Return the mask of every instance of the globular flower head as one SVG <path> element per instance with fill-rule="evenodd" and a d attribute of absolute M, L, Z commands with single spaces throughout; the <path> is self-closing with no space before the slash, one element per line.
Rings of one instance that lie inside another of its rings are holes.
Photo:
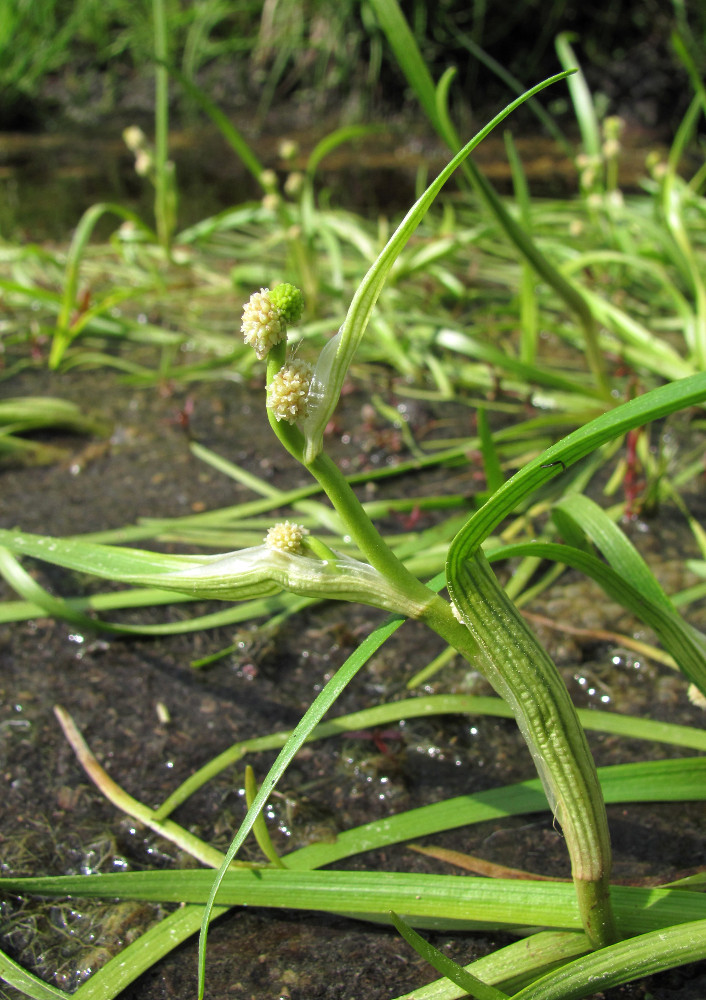
<path fill-rule="evenodd" d="M 126 127 L 123 131 L 123 139 L 129 150 L 134 153 L 146 148 L 148 145 L 148 140 L 141 128 L 134 125 Z"/>
<path fill-rule="evenodd" d="M 688 697 L 692 704 L 706 711 L 706 695 L 698 688 L 696 684 L 691 683 L 688 688 L 687 693 Z"/>
<path fill-rule="evenodd" d="M 270 549 L 277 551 L 296 554 L 301 552 L 303 537 L 308 534 L 308 530 L 302 526 L 288 521 L 276 523 L 269 529 L 264 540 L 266 546 Z"/>
<path fill-rule="evenodd" d="M 278 308 L 286 323 L 290 324 L 298 322 L 303 312 L 304 305 L 304 301 L 302 293 L 297 287 L 289 283 L 281 283 L 273 288 L 269 293 L 270 299 L 274 306 Z"/>
<path fill-rule="evenodd" d="M 305 418 L 308 414 L 307 399 L 313 372 L 312 366 L 305 361 L 296 359 L 290 362 L 281 368 L 273 377 L 267 388 L 267 406 L 272 412 L 278 421 L 284 420 L 291 424 L 295 423 L 299 418 Z"/>
<path fill-rule="evenodd" d="M 286 338 L 286 321 L 280 309 L 272 302 L 271 293 L 268 289 L 263 288 L 258 292 L 253 293 L 244 307 L 241 328 L 245 343 L 252 345 L 259 360 L 264 359 L 271 349 Z"/>

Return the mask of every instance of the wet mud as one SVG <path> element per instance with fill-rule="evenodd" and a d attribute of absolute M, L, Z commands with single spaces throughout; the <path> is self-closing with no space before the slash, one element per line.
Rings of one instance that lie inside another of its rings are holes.
<path fill-rule="evenodd" d="M 6 874 L 55 874 L 194 865 L 179 850 L 115 810 L 90 783 L 63 737 L 52 711 L 58 703 L 70 712 L 106 771 L 139 800 L 155 807 L 183 779 L 233 742 L 291 727 L 378 616 L 368 609 L 331 603 L 308 609 L 271 634 L 250 625 L 153 638 L 122 638 L 45 618 L 0 625 L 0 866 Z M 264 420 L 260 431 L 261 388 L 222 382 L 179 388 L 135 389 L 103 375 L 30 371 L 14 378 L 11 395 L 50 394 L 74 400 L 111 421 L 110 438 L 90 440 L 60 434 L 47 437 L 65 456 L 51 465 L 0 468 L 0 524 L 58 536 L 120 527 L 146 517 L 172 517 L 242 502 L 253 495 L 195 458 L 188 448 L 192 438 L 280 487 L 305 484 L 306 477 L 276 445 Z M 382 734 L 358 733 L 306 747 L 288 772 L 269 810 L 269 829 L 281 852 L 336 835 L 337 831 L 438 799 L 534 777 L 531 760 L 510 720 L 442 716 L 408 722 Z M 208 952 L 208 996 L 214 1000 L 385 1000 L 432 979 L 434 973 L 390 930 L 315 914 L 235 910 L 213 925 Z M 0 901 L 3 948 L 45 978 L 69 990 L 166 911 L 150 905 L 21 900 Z M 539 624 L 540 635 L 555 656 L 577 704 L 702 726 L 704 715 L 689 702 L 681 677 L 610 642 L 571 636 Z M 609 807 L 617 882 L 653 884 L 675 878 L 704 864 L 704 804 L 617 806 Z M 569 875 L 564 845 L 548 814 L 497 820 L 427 840 L 507 865 L 562 876 Z M 405 681 L 441 650 L 436 637 L 409 623 L 361 672 L 336 706 L 335 715 L 406 695 Z M 178 810 L 175 820 L 224 850 L 245 812 L 242 764 L 227 770 Z M 574 625 L 634 632 L 637 624 L 579 578 L 568 575 L 527 610 Z M 696 556 L 692 539 L 676 518 L 630 529 L 671 592 L 693 582 L 682 569 L 685 556 Z M 405 457 L 401 445 L 394 456 L 382 421 L 373 433 L 360 388 L 346 397 L 341 424 L 354 429 L 345 444 L 339 431 L 330 446 L 350 467 Z M 156 1000 L 195 995 L 196 943 L 191 939 L 124 991 L 124 1000 Z M 706 995 L 706 970 L 701 964 L 604 994 L 608 997 L 695 1000 Z M 599 764 L 688 755 L 677 748 L 593 733 L 588 736 Z M 348 866 L 441 872 L 445 867 L 400 845 L 344 863 Z M 111 589 L 83 576 L 26 561 L 38 581 L 63 597 Z M 431 939 L 453 958 L 466 962 L 510 941 L 498 935 L 436 935 Z M 489 694 L 487 683 L 459 659 L 428 684 L 426 691 Z M 183 620 L 218 608 L 216 604 L 177 604 L 165 608 L 105 613 L 106 619 L 147 622 Z M 190 663 L 232 645 L 234 650 L 208 668 L 195 670 Z M 393 484 L 397 495 L 425 488 L 419 473 Z M 274 755 L 263 754 L 247 758 L 262 778 Z M 15 999 L 17 992 L 0 986 L 0 996 Z M 450 407 L 449 419 L 461 419 L 460 410 Z M 254 844 L 242 857 L 257 858 Z"/>

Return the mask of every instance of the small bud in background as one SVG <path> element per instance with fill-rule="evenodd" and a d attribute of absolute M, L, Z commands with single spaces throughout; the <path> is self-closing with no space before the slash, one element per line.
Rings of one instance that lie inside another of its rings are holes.
<path fill-rule="evenodd" d="M 304 184 L 304 174 L 299 171 L 294 171 L 287 176 L 284 185 L 284 190 L 287 195 L 295 199 L 301 192 Z"/>
<path fill-rule="evenodd" d="M 272 212 L 276 211 L 281 201 L 280 195 L 276 193 L 268 193 L 262 197 L 262 207 L 268 211 Z"/>
<path fill-rule="evenodd" d="M 272 412 L 278 421 L 284 420 L 292 424 L 300 418 L 304 418 L 308 415 L 307 398 L 313 373 L 313 366 L 302 360 L 294 360 L 281 368 L 274 376 L 267 388 L 267 406 Z"/>
<path fill-rule="evenodd" d="M 606 141 L 614 141 L 618 142 L 625 127 L 625 122 L 623 118 L 614 115 L 606 117 L 603 123 L 603 136 Z"/>
<path fill-rule="evenodd" d="M 152 156 L 147 150 L 140 150 L 136 152 L 135 163 L 135 172 L 140 176 L 148 176 L 154 168 L 154 162 Z"/>
<path fill-rule="evenodd" d="M 155 168 L 153 150 L 144 132 L 137 126 L 129 126 L 123 130 L 123 140 L 130 151 L 135 157 L 135 171 L 139 176 L 151 178 Z"/>
<path fill-rule="evenodd" d="M 645 165 L 650 175 L 654 180 L 661 181 L 667 173 L 668 165 L 664 160 L 662 155 L 658 150 L 653 150 L 646 156 Z"/>
<path fill-rule="evenodd" d="M 301 525 L 292 523 L 287 520 L 276 524 L 269 529 L 264 540 L 266 546 L 272 550 L 296 554 L 302 552 L 302 541 L 308 530 Z"/>
<path fill-rule="evenodd" d="M 246 344 L 252 345 L 259 360 L 263 360 L 272 348 L 286 338 L 286 321 L 280 309 L 272 302 L 269 290 L 264 288 L 257 292 L 253 293 L 243 309 L 241 329 Z"/>
<path fill-rule="evenodd" d="M 706 711 L 706 695 L 692 682 L 687 689 L 687 694 L 690 702 L 694 705 Z"/>
<path fill-rule="evenodd" d="M 278 151 L 281 159 L 288 161 L 293 160 L 297 155 L 299 151 L 299 144 L 294 140 L 288 138 L 281 141 Z"/>
<path fill-rule="evenodd" d="M 136 153 L 146 148 L 148 144 L 147 139 L 143 131 L 137 126 L 129 126 L 124 129 L 122 134 L 124 142 L 131 152 Z"/>
<path fill-rule="evenodd" d="M 274 170 L 266 169 L 260 175 L 260 184 L 267 193 L 272 194 L 277 192 L 278 185 L 277 176 Z"/>

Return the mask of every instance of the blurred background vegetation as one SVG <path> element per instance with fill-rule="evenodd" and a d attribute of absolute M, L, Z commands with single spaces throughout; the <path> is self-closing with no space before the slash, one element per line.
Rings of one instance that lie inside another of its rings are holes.
<path fill-rule="evenodd" d="M 691 96 L 686 73 L 671 46 L 672 32 L 679 31 L 703 71 L 706 5 L 698 0 L 600 0 L 592 5 L 576 0 L 472 0 L 407 0 L 401 4 L 428 66 L 436 78 L 449 64 L 458 68 L 454 110 L 461 120 L 475 120 L 507 98 L 508 89 L 497 68 L 528 86 L 558 69 L 553 39 L 562 31 L 575 32 L 579 54 L 591 88 L 606 110 L 642 127 L 668 129 L 680 120 Z M 255 109 L 260 123 L 272 105 L 285 100 L 302 125 L 310 115 L 336 112 L 342 122 L 403 113 L 416 106 L 398 67 L 389 56 L 370 4 L 360 0 L 167 0 L 170 62 L 205 90 L 224 110 Z M 154 71 L 152 5 L 146 0 L 3 0 L 0 22 L 0 127 L 7 132 L 95 126 L 106 114 L 131 123 L 152 111 Z M 184 91 L 174 87 L 173 111 L 187 121 L 195 111 Z M 561 115 L 561 104 L 550 110 Z"/>

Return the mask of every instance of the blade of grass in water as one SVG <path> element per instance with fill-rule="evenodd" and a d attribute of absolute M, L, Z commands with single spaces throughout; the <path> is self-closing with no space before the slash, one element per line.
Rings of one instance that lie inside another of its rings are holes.
<path fill-rule="evenodd" d="M 4 952 L 0 950 L 0 980 L 4 980 L 8 984 L 33 1000 L 66 1000 L 69 995 L 63 991 L 44 982 L 23 968 Z"/>
<path fill-rule="evenodd" d="M 98 203 L 87 209 L 76 227 L 67 258 L 64 290 L 61 309 L 52 343 L 49 359 L 50 368 L 57 368 L 74 336 L 72 328 L 72 315 L 76 307 L 76 299 L 82 258 L 95 226 L 101 216 L 110 213 L 130 222 L 144 231 L 149 239 L 155 240 L 156 236 L 135 213 L 118 204 L 108 203 Z"/>
<path fill-rule="evenodd" d="M 307 742 L 337 735 L 348 730 L 355 730 L 388 725 L 399 720 L 416 718 L 439 714 L 487 715 L 509 719 L 513 717 L 511 708 L 501 698 L 454 695 L 433 695 L 380 705 L 351 715 L 346 715 L 318 725 L 308 737 Z M 706 752 L 706 732 L 695 727 L 681 726 L 596 710 L 581 709 L 577 712 L 585 729 L 656 742 L 662 742 Z M 206 783 L 227 767 L 231 766 L 248 754 L 282 747 L 291 734 L 290 730 L 236 743 L 203 766 L 183 782 L 156 811 L 158 818 L 164 818 Z"/>
<path fill-rule="evenodd" d="M 449 958 L 419 935 L 414 929 L 395 913 L 391 911 L 391 919 L 398 932 L 419 955 L 440 973 L 455 983 L 475 1000 L 508 1000 L 507 994 L 487 984 Z"/>
<path fill-rule="evenodd" d="M 706 919 L 700 919 L 687 923 L 652 931 L 613 945 L 596 953 L 577 959 L 516 994 L 513 1000 L 576 1000 L 595 995 L 597 987 L 602 991 L 639 978 L 697 961 L 706 957 Z"/>
<path fill-rule="evenodd" d="M 219 904 L 261 906 L 354 915 L 358 918 L 388 923 L 390 908 L 400 912 L 416 926 L 432 928 L 509 929 L 541 926 L 576 931 L 581 925 L 574 892 L 571 883 L 493 879 L 383 871 L 290 870 L 263 868 L 253 871 L 243 868 L 224 872 L 219 893 Z M 115 898 L 165 902 L 205 903 L 209 897 L 214 873 L 209 869 L 172 871 L 154 871 L 54 877 L 0 878 L 0 887 L 8 892 L 47 895 L 75 895 L 85 898 Z M 639 934 L 706 917 L 706 895 L 677 889 L 661 889 L 614 886 L 616 913 L 624 934 Z M 459 894 L 459 879 L 463 884 L 463 894 Z"/>

